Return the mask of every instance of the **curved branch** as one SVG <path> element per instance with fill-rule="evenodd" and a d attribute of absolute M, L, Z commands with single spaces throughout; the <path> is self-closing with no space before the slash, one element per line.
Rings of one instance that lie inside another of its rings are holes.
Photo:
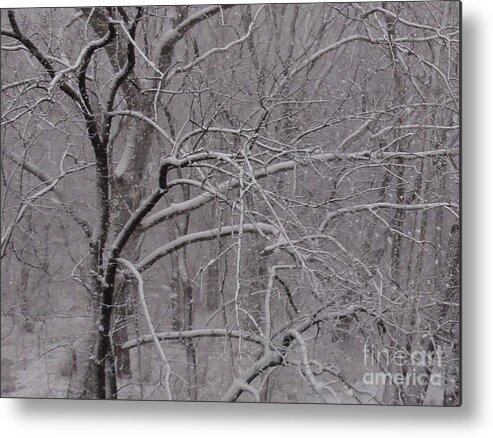
<path fill-rule="evenodd" d="M 127 78 L 128 78 L 134 69 L 136 60 L 135 55 L 135 49 L 133 44 L 130 41 L 127 46 L 127 59 L 124 66 L 116 75 L 110 87 L 110 90 L 106 105 L 106 113 L 104 116 L 103 125 L 104 129 L 103 136 L 103 142 L 105 143 L 109 137 L 111 128 L 111 118 L 108 114 L 113 108 L 115 98 L 118 91 Z M 138 24 L 142 16 L 143 11 L 143 7 L 138 7 L 136 16 L 129 30 L 130 35 L 134 40 Z"/>
<path fill-rule="evenodd" d="M 267 233 L 276 235 L 279 232 L 277 228 L 271 225 L 263 223 L 258 223 L 254 224 L 244 224 L 242 228 L 238 225 L 232 226 L 226 226 L 205 231 L 197 232 L 182 236 L 167 244 L 157 249 L 139 262 L 135 267 L 141 272 L 150 267 L 161 258 L 190 244 L 212 240 L 217 238 L 240 233 L 258 233 L 260 234 Z"/>
<path fill-rule="evenodd" d="M 87 237 L 90 238 L 92 233 L 92 227 L 83 217 L 79 216 L 69 204 L 62 192 L 55 187 L 53 187 L 52 191 L 60 201 L 70 216 L 82 229 Z M 44 184 L 48 185 L 54 179 L 51 178 L 33 163 L 27 161 L 8 151 L 5 151 L 7 157 L 24 168 L 28 172 L 36 177 Z"/>
<path fill-rule="evenodd" d="M 169 142 L 172 147 L 176 144 L 169 134 L 150 118 L 139 112 L 134 110 L 119 110 L 115 111 L 112 111 L 105 114 L 109 117 L 121 116 L 125 116 L 134 117 L 140 120 L 144 121 L 152 126 L 165 140 Z"/>
<path fill-rule="evenodd" d="M 291 324 L 280 332 L 277 336 L 281 341 L 283 348 L 279 348 L 274 351 L 266 351 L 262 357 L 258 360 L 238 379 L 234 381 L 223 395 L 220 401 L 226 401 L 235 402 L 244 390 L 240 384 L 242 382 L 249 384 L 257 377 L 268 369 L 282 364 L 285 353 L 292 343 L 296 338 L 292 332 L 293 330 L 301 334 L 320 322 L 326 320 L 339 318 L 352 315 L 359 311 L 367 312 L 364 308 L 358 305 L 353 305 L 344 309 L 326 313 L 322 316 L 322 312 L 326 311 L 328 306 L 322 307 L 310 316 L 296 323 Z"/>
<path fill-rule="evenodd" d="M 193 329 L 195 330 L 181 331 L 173 331 L 156 333 L 157 338 L 160 340 L 181 340 L 195 338 L 204 338 L 227 337 L 238 338 L 258 344 L 263 346 L 263 338 L 253 334 L 239 330 L 215 329 Z M 141 345 L 153 342 L 154 340 L 152 335 L 146 335 L 126 342 L 121 345 L 121 349 L 131 349 Z"/>
<path fill-rule="evenodd" d="M 184 20 L 177 26 L 167 32 L 163 33 L 159 40 L 154 53 L 154 59 L 162 59 L 167 56 L 172 47 L 192 28 L 197 24 L 210 17 L 215 15 L 221 11 L 237 6 L 233 4 L 231 5 L 217 5 L 206 7 L 201 9 Z M 163 64 L 162 60 L 159 64 Z"/>
<path fill-rule="evenodd" d="M 258 16 L 262 10 L 264 6 L 261 6 L 257 11 L 250 24 L 248 28 L 246 33 L 241 37 L 231 42 L 223 47 L 215 47 L 209 50 L 202 55 L 198 57 L 185 66 L 175 68 L 166 77 L 167 81 L 173 78 L 176 74 L 180 73 L 184 73 L 190 70 L 195 66 L 211 56 L 219 53 L 227 51 L 234 46 L 242 43 L 248 39 L 252 33 L 253 27 Z"/>
<path fill-rule="evenodd" d="M 108 286 L 113 287 L 116 274 L 116 262 L 126 244 L 146 214 L 148 214 L 161 198 L 168 190 L 164 190 L 158 189 L 151 194 L 132 215 L 115 239 L 111 247 L 109 257 L 107 270 L 105 276 L 105 282 Z"/>
<path fill-rule="evenodd" d="M 426 30 L 436 33 L 438 36 L 443 37 L 440 33 L 440 28 L 438 28 L 418 23 L 408 21 L 400 17 L 391 11 L 385 8 L 381 7 L 376 7 L 371 10 L 365 13 L 363 16 L 364 19 L 374 13 L 379 12 L 392 18 L 398 21 L 407 26 L 419 29 Z"/>
<path fill-rule="evenodd" d="M 50 59 L 40 51 L 36 45 L 26 36 L 21 31 L 17 23 L 14 10 L 9 10 L 7 14 L 8 14 L 9 21 L 12 27 L 12 31 L 8 30 L 2 30 L 2 34 L 10 37 L 16 39 L 23 44 L 26 48 L 38 61 L 45 69 L 52 78 L 53 80 L 56 75 L 55 69 Z M 83 108 L 83 102 L 81 98 L 74 89 L 64 82 L 60 87 L 74 102 L 78 103 L 81 109 Z"/>
<path fill-rule="evenodd" d="M 171 368 L 169 362 L 156 334 L 150 315 L 145 299 L 145 297 L 142 277 L 135 267 L 128 261 L 122 258 L 118 258 L 116 261 L 127 267 L 135 277 L 137 279 L 139 296 L 146 320 L 148 324 L 151 335 L 161 358 L 166 369 L 164 384 L 169 400 L 173 400 L 173 399 L 170 387 L 170 382 Z"/>
<path fill-rule="evenodd" d="M 302 367 L 301 371 L 317 395 L 321 398 L 324 403 L 331 403 L 331 400 L 323 393 L 324 385 L 317 381 L 311 368 L 308 356 L 306 344 L 303 338 L 299 332 L 294 329 L 292 329 L 287 332 L 294 337 L 298 343 L 300 347 L 302 360 Z"/>
<path fill-rule="evenodd" d="M 307 161 L 296 160 L 292 160 L 276 163 L 254 172 L 255 179 L 260 179 L 273 174 L 290 170 L 297 166 L 308 166 L 317 161 L 329 162 L 332 161 L 371 161 L 377 163 L 395 159 L 408 160 L 431 158 L 441 156 L 453 156 L 458 155 L 459 149 L 441 149 L 425 152 L 398 152 L 366 151 L 351 153 L 326 153 L 311 155 Z M 194 210 L 206 204 L 215 198 L 216 194 L 210 193 L 203 193 L 193 198 L 183 202 L 174 204 L 150 216 L 142 222 L 142 229 L 146 230 L 166 220 Z M 236 178 L 232 178 L 218 185 L 218 193 L 237 188 L 240 181 Z"/>
<path fill-rule="evenodd" d="M 338 216 L 350 213 L 354 213 L 362 211 L 371 211 L 381 209 L 391 209 L 408 211 L 417 210 L 425 210 L 443 207 L 448 208 L 453 208 L 457 209 L 460 207 L 455 203 L 445 202 L 421 204 L 399 204 L 384 202 L 376 202 L 374 203 L 366 204 L 349 207 L 341 208 L 335 211 L 328 213 L 319 228 L 319 232 L 323 232 L 327 226 L 330 220 Z"/>
<path fill-rule="evenodd" d="M 152 209 L 166 192 L 165 190 L 158 189 L 151 194 L 133 214 L 124 226 L 116 238 L 111 249 L 111 254 L 112 258 L 117 258 L 124 247 L 126 243 L 142 220 Z"/>

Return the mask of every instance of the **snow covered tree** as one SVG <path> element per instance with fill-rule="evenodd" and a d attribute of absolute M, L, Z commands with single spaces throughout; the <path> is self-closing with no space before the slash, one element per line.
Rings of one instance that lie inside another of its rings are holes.
<path fill-rule="evenodd" d="M 16 351 L 31 364 L 26 372 L 36 375 L 46 360 L 49 380 L 60 374 L 56 387 L 40 384 L 38 395 L 59 397 L 211 400 L 300 401 L 401 404 L 457 404 L 458 388 L 459 85 L 459 2 L 382 3 L 124 7 L 73 9 L 2 10 L 2 321 L 8 334 L 1 342 L 6 357 Z M 375 360 L 381 350 L 410 357 L 418 350 L 428 352 L 433 361 L 420 367 L 428 381 L 408 384 L 394 380 L 373 387 L 362 381 L 364 353 L 367 345 L 373 346 L 373 364 L 386 373 L 410 374 L 410 360 L 390 363 Z M 433 389 L 428 382 L 441 362 L 443 385 Z"/>

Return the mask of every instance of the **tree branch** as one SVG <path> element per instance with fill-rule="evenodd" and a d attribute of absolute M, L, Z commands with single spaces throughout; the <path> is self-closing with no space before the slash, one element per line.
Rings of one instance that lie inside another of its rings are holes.
<path fill-rule="evenodd" d="M 441 207 L 458 209 L 459 207 L 457 203 L 444 202 L 436 203 L 414 204 L 407 205 L 405 204 L 399 204 L 384 202 L 377 202 L 373 203 L 342 208 L 328 213 L 319 228 L 319 232 L 323 232 L 327 226 L 330 220 L 338 216 L 350 213 L 354 213 L 362 211 L 371 211 L 381 209 L 389 209 L 409 211 L 416 210 L 427 210 Z"/>
<path fill-rule="evenodd" d="M 323 312 L 327 310 L 328 306 L 322 307 L 309 317 L 294 324 L 290 324 L 287 328 L 282 330 L 277 336 L 282 344 L 282 348 L 278 348 L 274 351 L 266 351 L 261 358 L 254 363 L 240 378 L 234 381 L 223 395 L 221 401 L 235 402 L 244 390 L 240 383 L 245 381 L 248 385 L 257 377 L 269 368 L 282 364 L 284 355 L 295 339 L 296 339 L 292 331 L 303 333 L 319 322 L 326 320 L 339 318 L 345 316 L 353 315 L 359 311 L 367 312 L 364 308 L 358 305 L 352 305 L 347 308 L 326 313 L 322 315 Z"/>
<path fill-rule="evenodd" d="M 197 232 L 182 236 L 157 249 L 137 263 L 136 267 L 141 272 L 147 269 L 160 259 L 165 256 L 190 244 L 213 240 L 213 239 L 230 235 L 241 233 L 257 233 L 261 234 L 266 233 L 275 235 L 279 232 L 277 228 L 271 225 L 263 223 L 255 223 L 253 224 L 244 224 L 242 228 L 238 225 L 232 226 L 225 226 L 205 231 Z"/>
<path fill-rule="evenodd" d="M 135 267 L 128 261 L 122 258 L 118 258 L 117 261 L 127 267 L 137 280 L 138 284 L 138 291 L 145 318 L 147 322 L 153 340 L 155 344 L 166 370 L 164 384 L 168 396 L 168 400 L 173 400 L 170 384 L 171 367 L 164 351 L 160 343 L 154 328 L 147 305 L 145 299 L 143 280 L 142 277 Z"/>
<path fill-rule="evenodd" d="M 91 225 L 82 217 L 76 213 L 63 194 L 57 187 L 53 187 L 52 191 L 60 201 L 62 205 L 67 211 L 72 219 L 81 227 L 87 237 L 90 239 L 92 232 Z M 50 177 L 34 164 L 8 151 L 5 151 L 7 157 L 16 163 L 22 166 L 25 170 L 33 175 L 37 178 L 44 184 L 49 184 L 54 179 Z"/>
<path fill-rule="evenodd" d="M 182 331 L 173 331 L 156 333 L 157 338 L 160 340 L 182 340 L 186 339 L 207 337 L 211 338 L 220 337 L 225 337 L 240 338 L 243 340 L 249 341 L 260 345 L 264 345 L 264 340 L 262 337 L 246 332 L 239 330 L 217 329 L 192 329 L 194 330 Z M 146 335 L 133 340 L 128 341 L 121 345 L 121 349 L 131 349 L 141 345 L 153 342 L 154 340 L 152 335 Z"/>
<path fill-rule="evenodd" d="M 167 32 L 163 33 L 159 40 L 154 53 L 154 59 L 160 59 L 159 66 L 165 63 L 163 58 L 167 57 L 174 44 L 178 41 L 192 28 L 197 24 L 210 17 L 215 15 L 221 11 L 234 7 L 235 5 L 216 5 L 207 7 L 201 9 L 184 20 L 177 26 Z"/>
<path fill-rule="evenodd" d="M 398 152 L 366 151 L 351 153 L 325 153 L 308 156 L 306 161 L 296 160 L 290 160 L 273 164 L 262 169 L 254 171 L 254 179 L 260 179 L 267 176 L 293 169 L 297 166 L 307 166 L 312 165 L 317 161 L 323 162 L 340 161 L 369 161 L 377 163 L 398 159 L 407 160 L 424 159 L 443 156 L 453 156 L 458 155 L 459 149 L 441 149 L 427 152 Z M 174 204 L 150 216 L 142 222 L 142 229 L 146 230 L 164 221 L 182 214 L 190 212 L 206 204 L 216 197 L 217 195 L 213 193 L 204 193 L 193 198 L 183 202 Z M 236 178 L 232 178 L 218 185 L 217 193 L 221 193 L 226 190 L 231 190 L 237 188 L 240 181 Z"/>

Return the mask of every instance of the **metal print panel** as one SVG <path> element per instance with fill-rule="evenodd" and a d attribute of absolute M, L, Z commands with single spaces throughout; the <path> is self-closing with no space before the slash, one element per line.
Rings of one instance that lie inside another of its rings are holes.
<path fill-rule="evenodd" d="M 460 3 L 452 1 L 154 6 L 2 10 L 1 118 L 1 288 L 2 294 L 1 395 L 10 397 L 452 406 L 460 404 Z"/>

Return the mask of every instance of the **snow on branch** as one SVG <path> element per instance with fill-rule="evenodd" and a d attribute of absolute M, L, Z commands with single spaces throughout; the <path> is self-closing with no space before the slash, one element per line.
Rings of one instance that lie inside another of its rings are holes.
<path fill-rule="evenodd" d="M 447 202 L 434 203 L 414 204 L 399 204 L 384 202 L 374 202 L 376 203 L 365 204 L 343 208 L 328 213 L 322 222 L 319 228 L 320 233 L 324 231 L 331 219 L 341 215 L 363 211 L 371 211 L 381 209 L 390 209 L 410 211 L 413 210 L 426 210 L 443 207 L 448 209 L 452 208 L 457 209 L 459 208 L 458 204 Z"/>
<path fill-rule="evenodd" d="M 238 338 L 258 344 L 263 345 L 264 340 L 259 336 L 240 330 L 232 330 L 215 328 L 213 329 L 196 329 L 184 331 L 173 331 L 156 333 L 157 338 L 162 341 L 167 340 L 181 340 L 193 338 L 201 338 L 208 337 L 212 338 L 217 337 L 227 337 Z M 121 349 L 131 349 L 144 344 L 154 342 L 154 339 L 152 335 L 146 335 L 133 340 L 127 341 L 121 345 Z"/>
<path fill-rule="evenodd" d="M 139 262 L 135 267 L 141 272 L 150 267 L 161 258 L 190 244 L 202 242 L 225 236 L 241 233 L 258 233 L 262 235 L 264 233 L 277 235 L 279 231 L 275 226 L 263 223 L 257 223 L 253 224 L 245 224 L 241 227 L 237 225 L 233 226 L 226 226 L 209 230 L 197 232 L 182 236 L 157 249 Z"/>
<path fill-rule="evenodd" d="M 173 69 L 167 76 L 166 78 L 168 81 L 172 78 L 177 74 L 186 72 L 190 70 L 195 66 L 211 56 L 220 53 L 227 51 L 236 45 L 241 44 L 249 38 L 251 34 L 256 20 L 261 11 L 263 10 L 264 6 L 261 6 L 257 11 L 245 34 L 241 37 L 231 42 L 223 47 L 214 47 L 195 59 L 187 65 Z"/>
<path fill-rule="evenodd" d="M 88 45 L 83 48 L 80 53 L 74 64 L 70 65 L 66 68 L 57 72 L 48 87 L 48 91 L 51 95 L 57 84 L 65 78 L 69 73 L 74 72 L 80 68 L 84 62 L 87 62 L 87 58 L 94 49 L 104 46 L 111 38 L 111 33 L 109 30 L 102 38 L 89 42 Z"/>
<path fill-rule="evenodd" d="M 350 153 L 325 153 L 309 155 L 306 160 L 289 160 L 273 164 L 267 167 L 261 168 L 254 172 L 254 179 L 260 179 L 281 172 L 287 171 L 299 166 L 309 166 L 318 161 L 322 162 L 339 161 L 368 161 L 378 163 L 398 159 L 404 160 L 425 159 L 443 156 L 445 157 L 458 155 L 459 149 L 438 149 L 433 151 L 421 152 L 400 152 L 366 151 Z M 146 230 L 164 221 L 180 215 L 186 213 L 190 212 L 208 203 L 218 195 L 211 193 L 203 193 L 184 202 L 174 204 L 150 216 L 141 223 L 142 229 Z M 217 190 L 217 194 L 227 190 L 231 190 L 238 187 L 240 181 L 236 178 L 232 178 L 218 185 Z"/>
<path fill-rule="evenodd" d="M 372 14 L 378 12 L 382 13 L 407 26 L 419 29 L 426 30 L 436 33 L 440 37 L 442 36 L 440 32 L 443 29 L 440 27 L 436 27 L 414 22 L 408 21 L 400 17 L 391 11 L 385 8 L 381 7 L 375 7 L 363 15 L 363 18 L 366 18 Z"/>
<path fill-rule="evenodd" d="M 169 134 L 154 121 L 147 116 L 137 111 L 133 110 L 116 110 L 107 113 L 107 115 L 111 117 L 118 116 L 127 116 L 136 118 L 140 120 L 144 121 L 152 126 L 171 146 L 176 146 L 174 141 Z"/>
<path fill-rule="evenodd" d="M 164 384 L 167 394 L 169 400 L 173 400 L 170 384 L 171 367 L 169 362 L 156 334 L 150 315 L 145 299 L 144 286 L 142 277 L 135 267 L 128 261 L 122 258 L 118 258 L 116 261 L 127 267 L 137 280 L 138 284 L 138 292 L 145 318 L 148 324 L 152 339 L 154 342 L 161 358 L 166 371 L 164 379 Z"/>
<path fill-rule="evenodd" d="M 358 305 L 352 305 L 344 309 L 328 311 L 328 306 L 324 306 L 311 315 L 291 324 L 287 327 L 281 330 L 278 334 L 273 337 L 280 341 L 282 348 L 277 348 L 274 350 L 266 350 L 261 358 L 252 364 L 239 378 L 235 379 L 227 390 L 222 396 L 221 401 L 226 401 L 235 402 L 245 389 L 241 386 L 243 382 L 250 384 L 257 377 L 269 368 L 281 365 L 286 352 L 296 338 L 294 334 L 296 332 L 300 334 L 306 331 L 318 323 L 323 321 L 330 320 L 352 315 L 359 311 L 367 313 L 366 309 Z"/>
<path fill-rule="evenodd" d="M 185 35 L 185 33 L 199 23 L 211 16 L 215 15 L 221 11 L 236 6 L 234 5 L 216 5 L 212 6 L 204 7 L 184 20 L 174 28 L 162 34 L 158 42 L 154 51 L 154 59 L 159 59 L 168 50 L 169 46 L 174 44 Z"/>
<path fill-rule="evenodd" d="M 45 172 L 33 163 L 26 160 L 25 157 L 20 157 L 11 152 L 6 149 L 5 153 L 9 159 L 18 164 L 29 173 L 33 175 L 40 180 L 43 185 L 50 185 L 56 178 L 49 177 Z M 67 211 L 72 219 L 82 228 L 87 237 L 90 237 L 92 233 L 92 228 L 88 221 L 85 220 L 82 216 L 78 215 L 68 201 L 64 193 L 55 186 L 53 186 L 51 190 L 59 200 L 62 205 Z M 69 170 L 65 174 L 71 173 Z"/>
<path fill-rule="evenodd" d="M 324 403 L 331 403 L 332 401 L 324 392 L 326 386 L 321 383 L 317 381 L 313 372 L 309 361 L 306 343 L 300 333 L 294 329 L 292 329 L 287 332 L 295 338 L 299 345 L 302 359 L 302 366 L 301 371 L 304 376 L 312 388 Z"/>

